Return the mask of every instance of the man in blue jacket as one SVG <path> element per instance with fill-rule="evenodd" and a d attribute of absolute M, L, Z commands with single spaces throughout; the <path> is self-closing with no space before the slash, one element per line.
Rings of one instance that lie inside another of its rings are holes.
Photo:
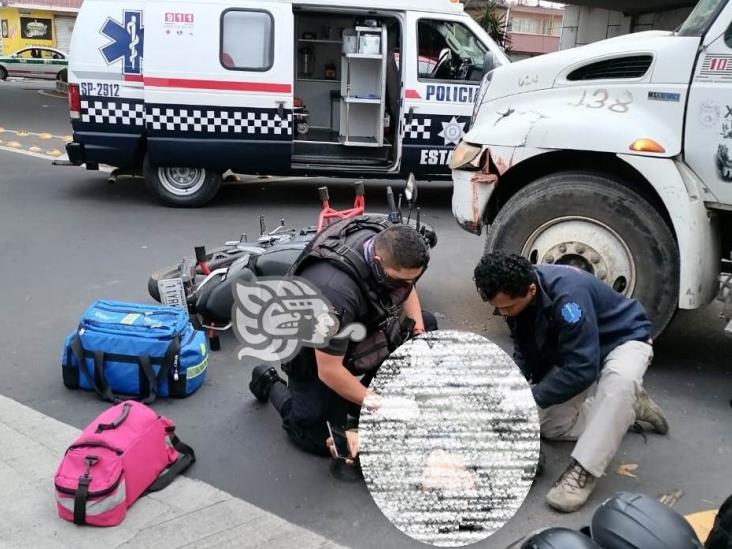
<path fill-rule="evenodd" d="M 653 357 L 650 323 L 643 308 L 637 301 L 626 298 L 589 273 L 573 267 L 557 265 L 533 265 L 523 257 L 495 252 L 483 257 L 473 273 L 480 296 L 506 318 L 514 343 L 514 359 L 531 385 L 534 398 L 538 406 L 542 437 L 551 440 L 576 441 L 570 464 L 548 493 L 545 499 L 551 507 L 564 512 L 574 512 L 585 503 L 619 447 L 624 435 L 635 422 L 647 423 L 659 434 L 668 433 L 668 424 L 661 410 L 643 390 L 643 377 Z"/>

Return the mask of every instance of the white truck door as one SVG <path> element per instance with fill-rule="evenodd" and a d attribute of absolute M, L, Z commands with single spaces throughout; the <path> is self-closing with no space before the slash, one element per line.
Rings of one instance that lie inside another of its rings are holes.
<path fill-rule="evenodd" d="M 468 128 L 476 94 L 479 88 L 485 54 L 489 49 L 494 52 L 499 62 L 505 62 L 506 57 L 471 18 L 458 15 L 409 12 L 407 25 L 408 31 L 402 61 L 404 65 L 404 114 L 402 140 L 402 173 L 413 172 L 416 176 L 428 179 L 432 176 L 446 176 L 450 173 L 448 163 L 452 151 Z"/>
<path fill-rule="evenodd" d="M 728 4 L 704 36 L 691 87 L 687 112 L 685 139 L 685 160 L 722 204 L 732 204 L 732 4 Z"/>
<path fill-rule="evenodd" d="M 150 2 L 146 11 L 146 36 L 144 80 L 149 159 L 152 165 L 198 167 L 222 171 L 229 169 L 242 173 L 284 173 L 290 169 L 293 143 L 293 17 L 291 5 L 287 3 L 239 0 L 229 6 L 225 4 Z"/>

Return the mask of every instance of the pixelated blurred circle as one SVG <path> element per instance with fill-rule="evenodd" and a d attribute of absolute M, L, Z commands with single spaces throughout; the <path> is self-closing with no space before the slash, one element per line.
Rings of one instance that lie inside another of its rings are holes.
<path fill-rule="evenodd" d="M 538 413 L 529 385 L 512 359 L 496 345 L 480 335 L 456 331 L 437 331 L 422 335 L 399 348 L 382 365 L 369 387 L 383 398 L 378 410 L 362 409 L 359 425 L 360 457 L 364 477 L 373 499 L 387 518 L 399 529 L 418 541 L 439 546 L 462 546 L 484 540 L 510 520 L 522 504 L 533 482 L 539 457 L 539 430 Z"/>

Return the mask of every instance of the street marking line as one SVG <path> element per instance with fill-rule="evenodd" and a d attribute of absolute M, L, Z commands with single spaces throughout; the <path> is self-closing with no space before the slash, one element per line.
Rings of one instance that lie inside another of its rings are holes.
<path fill-rule="evenodd" d="M 43 90 L 37 90 L 39 94 L 46 96 L 55 98 L 60 99 L 67 99 L 67 95 L 62 95 L 54 93 L 49 93 Z"/>
<path fill-rule="evenodd" d="M 51 149 L 46 151 L 46 154 L 55 158 L 61 156 L 62 154 L 62 152 L 57 149 Z"/>
<path fill-rule="evenodd" d="M 11 142 L 7 142 L 6 146 L 8 147 L 15 148 L 22 148 L 22 144 L 16 141 L 9 141 Z"/>
<path fill-rule="evenodd" d="M 56 160 L 60 158 L 49 156 L 45 154 L 33 152 L 21 149 L 13 148 L 6 146 L 0 145 L 0 150 L 34 157 L 46 160 Z"/>
<path fill-rule="evenodd" d="M 701 541 L 704 542 L 708 537 L 713 527 L 715 519 L 719 510 L 714 509 L 685 515 L 686 519 L 690 524 Z"/>
<path fill-rule="evenodd" d="M 3 141 L 0 141 L 0 150 L 8 152 L 17 153 L 41 159 L 53 161 L 55 160 L 64 161 L 68 161 L 68 157 L 65 153 L 59 156 L 51 156 L 47 154 L 34 152 L 27 150 L 7 147 L 2 145 Z M 107 173 L 111 173 L 115 168 L 105 165 L 100 165 L 97 171 Z M 83 167 L 83 164 L 78 167 Z"/>
<path fill-rule="evenodd" d="M 68 135 L 55 135 L 48 132 L 37 133 L 22 129 L 16 130 L 0 127 L 0 133 L 6 132 L 10 133 L 14 133 L 16 136 L 21 137 L 33 136 L 38 137 L 42 139 L 47 139 L 54 138 L 64 140 L 68 142 L 74 138 Z"/>

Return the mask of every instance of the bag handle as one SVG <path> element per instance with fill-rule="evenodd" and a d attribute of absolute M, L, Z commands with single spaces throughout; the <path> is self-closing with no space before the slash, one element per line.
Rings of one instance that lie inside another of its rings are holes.
<path fill-rule="evenodd" d="M 92 375 L 87 366 L 84 354 L 84 350 L 79 336 L 77 332 L 72 339 L 70 345 L 72 351 L 78 363 L 79 369 L 87 379 L 94 390 L 101 399 L 116 403 L 120 401 L 111 391 L 105 379 L 103 369 L 104 353 L 99 351 L 94 353 L 95 370 L 96 375 Z"/>
<path fill-rule="evenodd" d="M 181 474 L 196 461 L 195 451 L 190 446 L 182 442 L 174 433 L 174 427 L 169 429 L 170 437 L 170 441 L 173 446 L 181 455 L 173 464 L 162 472 L 157 478 L 147 489 L 145 493 L 155 492 L 163 489 L 171 484 L 177 475 Z"/>
<path fill-rule="evenodd" d="M 127 418 L 129 414 L 131 407 L 130 403 L 124 403 L 122 409 L 120 416 L 110 423 L 100 424 L 97 426 L 96 433 L 100 433 L 106 430 L 110 430 L 115 429 L 121 425 Z"/>
<path fill-rule="evenodd" d="M 176 335 L 169 345 L 163 358 L 159 372 L 155 375 L 149 355 L 138 356 L 139 367 L 147 379 L 149 389 L 146 397 L 139 397 L 133 400 L 138 400 L 145 404 L 150 404 L 156 400 L 159 390 L 169 373 L 171 368 L 177 373 L 179 364 L 180 342 L 180 336 Z M 82 372 L 86 376 L 95 392 L 102 399 L 116 404 L 124 400 L 112 392 L 104 375 L 104 353 L 100 351 L 94 351 L 95 375 L 92 376 L 87 366 L 84 356 L 84 350 L 78 333 L 72 338 L 70 346 Z"/>

